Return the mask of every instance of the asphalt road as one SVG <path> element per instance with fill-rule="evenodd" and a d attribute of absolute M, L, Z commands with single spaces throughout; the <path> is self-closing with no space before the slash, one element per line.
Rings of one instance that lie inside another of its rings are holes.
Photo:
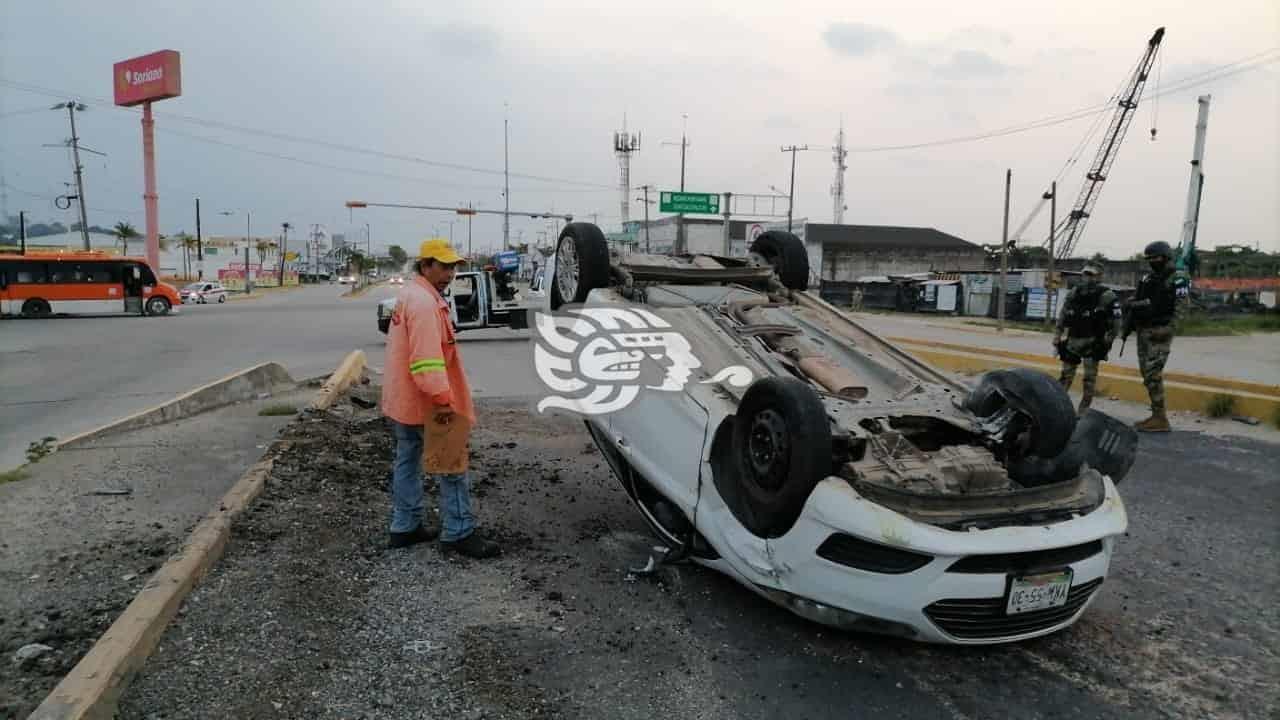
<path fill-rule="evenodd" d="M 343 286 L 323 285 L 222 304 L 183 306 L 179 315 L 160 318 L 124 317 L 63 317 L 37 320 L 15 319 L 0 322 L 0 471 L 22 463 L 28 443 L 46 436 L 67 437 L 161 402 L 190 389 L 259 363 L 270 361 L 281 363 L 298 380 L 331 372 L 344 355 L 357 348 L 365 351 L 372 366 L 382 365 L 385 338 L 376 330 L 375 305 L 395 290 L 380 286 L 357 298 L 342 298 Z M 476 351 L 464 351 L 470 371 L 485 381 L 475 384 L 477 396 L 521 394 L 533 376 L 528 363 L 511 363 L 528 351 L 525 343 L 501 341 L 520 337 L 507 330 L 464 335 L 464 340 L 476 339 Z"/>

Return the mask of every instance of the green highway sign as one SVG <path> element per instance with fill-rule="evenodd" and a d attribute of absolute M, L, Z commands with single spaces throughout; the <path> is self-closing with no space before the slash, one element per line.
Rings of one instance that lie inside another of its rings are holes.
<path fill-rule="evenodd" d="M 706 214 L 720 214 L 720 195 L 713 193 L 704 193 L 673 191 L 660 191 L 660 212 Z"/>

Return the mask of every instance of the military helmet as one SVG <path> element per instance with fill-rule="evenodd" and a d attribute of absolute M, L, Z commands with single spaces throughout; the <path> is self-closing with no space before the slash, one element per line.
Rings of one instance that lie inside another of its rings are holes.
<path fill-rule="evenodd" d="M 1155 257 L 1163 257 L 1170 260 L 1173 260 L 1173 251 L 1171 247 L 1167 242 L 1161 241 L 1155 241 L 1148 244 L 1144 250 L 1144 256 L 1148 259 Z"/>

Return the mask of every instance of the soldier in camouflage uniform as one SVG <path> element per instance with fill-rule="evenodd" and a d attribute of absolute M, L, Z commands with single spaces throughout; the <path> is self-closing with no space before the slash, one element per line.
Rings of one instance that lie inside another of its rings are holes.
<path fill-rule="evenodd" d="M 1151 416 L 1135 424 L 1136 429 L 1147 432 L 1167 432 L 1171 429 L 1166 415 L 1163 370 L 1171 350 L 1176 321 L 1182 308 L 1180 301 L 1188 297 L 1188 291 L 1185 282 L 1178 278 L 1173 267 L 1173 251 L 1168 243 L 1157 241 L 1145 246 L 1144 255 L 1153 271 L 1142 278 L 1134 298 L 1129 304 L 1124 333 L 1125 337 L 1135 330 L 1138 336 L 1137 347 L 1140 371 L 1150 398 Z"/>
<path fill-rule="evenodd" d="M 1121 312 L 1116 294 L 1100 283 L 1102 268 L 1090 262 L 1083 269 L 1084 282 L 1071 289 L 1063 304 L 1063 310 L 1058 317 L 1053 343 L 1063 363 L 1060 382 L 1065 389 L 1070 389 L 1078 367 L 1083 361 L 1082 398 L 1078 412 L 1082 416 L 1090 406 L 1094 396 L 1099 363 L 1105 360 L 1120 329 Z"/>

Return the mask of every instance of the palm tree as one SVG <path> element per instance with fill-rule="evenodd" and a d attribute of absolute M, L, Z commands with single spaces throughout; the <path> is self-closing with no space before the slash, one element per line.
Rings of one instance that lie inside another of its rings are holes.
<path fill-rule="evenodd" d="M 139 234 L 131 224 L 122 220 L 116 224 L 113 229 L 113 233 L 117 239 L 118 242 L 122 244 L 122 255 L 128 255 L 128 243 L 129 239 L 139 237 Z"/>

